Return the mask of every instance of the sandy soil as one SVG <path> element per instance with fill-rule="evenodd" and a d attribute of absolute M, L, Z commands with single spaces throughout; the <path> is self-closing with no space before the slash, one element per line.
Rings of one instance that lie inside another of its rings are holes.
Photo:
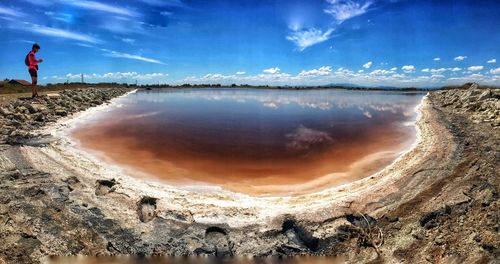
<path fill-rule="evenodd" d="M 422 101 L 418 122 L 419 140 L 414 147 L 383 170 L 370 177 L 345 185 L 310 194 L 286 197 L 254 197 L 214 188 L 196 186 L 189 189 L 182 189 L 132 177 L 117 167 L 106 167 L 104 162 L 78 150 L 65 136 L 64 127 L 71 126 L 73 118 L 68 118 L 49 128 L 55 141 L 45 146 L 2 146 L 0 159 L 1 180 L 0 217 L 0 238 L 8 243 L 0 244 L 0 260 L 9 263 L 36 262 L 48 255 L 73 254 L 150 254 L 189 255 L 196 254 L 221 256 L 238 255 L 267 256 L 272 255 L 323 254 L 341 256 L 348 262 L 395 262 L 408 261 L 412 263 L 483 262 L 499 260 L 499 223 L 498 180 L 495 169 L 499 165 L 498 148 L 499 132 L 495 122 L 498 118 L 498 93 L 490 90 L 485 110 L 478 106 L 468 113 L 469 103 L 447 105 L 447 101 L 456 96 L 465 102 L 481 100 L 477 96 L 482 90 L 474 86 L 478 92 L 471 95 L 465 90 L 432 93 Z M 76 115 L 81 118 L 95 110 L 91 110 Z"/>

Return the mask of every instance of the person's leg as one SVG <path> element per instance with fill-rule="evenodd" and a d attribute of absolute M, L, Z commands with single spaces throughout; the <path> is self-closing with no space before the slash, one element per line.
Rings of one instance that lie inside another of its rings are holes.
<path fill-rule="evenodd" d="M 33 76 L 31 76 L 32 82 L 32 96 L 33 98 L 37 96 L 38 96 L 37 91 L 37 77 Z"/>
<path fill-rule="evenodd" d="M 37 72 L 35 70 L 31 69 L 29 71 L 31 76 L 32 82 L 32 96 L 33 98 L 37 96 L 38 96 L 37 89 Z"/>

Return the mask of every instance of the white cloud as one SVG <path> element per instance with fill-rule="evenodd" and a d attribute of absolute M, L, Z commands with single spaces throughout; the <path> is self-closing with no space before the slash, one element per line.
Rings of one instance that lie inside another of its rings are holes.
<path fill-rule="evenodd" d="M 266 69 L 263 70 L 264 73 L 272 74 L 276 74 L 280 72 L 280 68 L 276 67 L 272 68 Z"/>
<path fill-rule="evenodd" d="M 432 60 L 436 61 L 440 61 L 442 59 L 438 57 L 437 57 Z"/>
<path fill-rule="evenodd" d="M 472 66 L 467 69 L 470 71 L 479 71 L 483 69 L 485 67 L 483 66 Z"/>
<path fill-rule="evenodd" d="M 247 73 L 244 71 L 238 71 L 237 73 L 236 71 L 236 75 L 243 75 Z"/>
<path fill-rule="evenodd" d="M 434 74 L 440 74 L 448 70 L 444 68 L 440 68 L 438 69 L 430 69 L 430 72 Z"/>
<path fill-rule="evenodd" d="M 105 56 L 117 58 L 123 58 L 141 61 L 153 63 L 158 64 L 164 64 L 164 63 L 158 60 L 144 57 L 142 56 L 119 52 L 105 49 L 100 49 L 105 52 Z"/>
<path fill-rule="evenodd" d="M 425 72 L 427 72 L 425 73 L 430 72 L 430 69 L 429 68 L 425 68 L 420 71 Z"/>
<path fill-rule="evenodd" d="M 414 72 L 416 70 L 415 66 L 411 65 L 406 65 L 401 68 L 401 69 L 407 73 Z"/>
<path fill-rule="evenodd" d="M 372 3 L 371 1 L 368 1 L 363 4 L 358 3 L 351 0 L 327 0 L 329 5 L 324 11 L 324 12 L 333 16 L 336 21 L 340 24 L 344 21 L 354 17 L 359 16 L 367 12 Z"/>
<path fill-rule="evenodd" d="M 19 28 L 19 29 L 32 32 L 43 35 L 55 37 L 60 38 L 75 40 L 92 43 L 96 44 L 97 43 L 101 43 L 102 41 L 92 36 L 74 32 L 69 31 L 61 29 L 42 26 L 36 24 L 24 23 L 29 26 Z"/>
<path fill-rule="evenodd" d="M 370 61 L 366 63 L 362 66 L 366 69 L 369 69 L 372 65 L 373 64 L 372 61 Z"/>
<path fill-rule="evenodd" d="M 398 68 L 394 67 L 389 70 L 393 71 L 397 71 L 397 69 Z"/>
<path fill-rule="evenodd" d="M 138 14 L 137 13 L 126 8 L 122 8 L 122 7 L 105 4 L 93 1 L 81 0 L 77 1 L 65 1 L 64 3 L 90 10 L 97 11 L 105 12 L 115 14 L 129 16 L 138 16 Z"/>
<path fill-rule="evenodd" d="M 499 68 L 493 69 L 490 70 L 490 73 L 493 74 L 497 75 L 500 74 L 500 66 Z"/>
<path fill-rule="evenodd" d="M 409 72 L 405 72 L 397 73 L 397 71 L 382 69 L 378 69 L 368 72 L 364 70 L 358 71 L 354 71 L 342 67 L 335 70 L 328 66 L 324 66 L 319 68 L 310 70 L 303 70 L 296 74 L 291 74 L 283 72 L 277 67 L 268 69 L 263 73 L 254 75 L 226 75 L 214 73 L 203 76 L 192 76 L 176 81 L 180 84 L 187 83 L 219 83 L 227 85 L 234 83 L 240 84 L 269 85 L 320 85 L 340 83 L 348 83 L 366 86 L 387 86 L 410 87 L 428 87 L 430 84 L 436 86 L 450 84 L 459 84 L 473 80 L 481 83 L 497 85 L 500 84 L 500 69 L 494 70 L 487 76 L 479 74 L 462 75 L 455 73 L 448 79 L 444 74 L 439 74 L 445 68 L 435 69 L 428 68 L 429 75 L 414 75 Z M 445 71 L 450 71 L 454 68 L 446 68 Z M 416 72 L 416 68 L 411 72 Z"/>
<path fill-rule="evenodd" d="M 384 75 L 396 73 L 392 70 L 388 70 L 378 69 L 373 71 L 369 74 L 374 75 Z"/>
<path fill-rule="evenodd" d="M 301 51 L 305 50 L 308 47 L 325 41 L 329 39 L 331 35 L 334 30 L 330 29 L 324 32 L 322 30 L 314 28 L 309 28 L 311 29 L 292 31 L 286 38 L 286 39 L 293 42 L 299 49 Z"/>
<path fill-rule="evenodd" d="M 490 59 L 492 60 L 488 60 L 487 63 L 492 64 L 496 63 L 496 59 Z"/>
<path fill-rule="evenodd" d="M 436 79 L 442 78 L 445 78 L 445 76 L 440 74 L 434 74 L 430 77 Z"/>
<path fill-rule="evenodd" d="M 468 57 L 466 56 L 458 56 L 453 59 L 456 61 L 462 61 L 466 59 Z"/>
<path fill-rule="evenodd" d="M 321 68 L 305 71 L 307 70 L 303 70 L 297 75 L 301 77 L 310 76 L 324 76 L 329 75 L 332 73 L 332 69 L 331 66 L 322 66 Z"/>
<path fill-rule="evenodd" d="M 449 68 L 447 69 L 453 72 L 461 71 L 462 69 L 463 68 L 455 67 L 453 68 Z"/>

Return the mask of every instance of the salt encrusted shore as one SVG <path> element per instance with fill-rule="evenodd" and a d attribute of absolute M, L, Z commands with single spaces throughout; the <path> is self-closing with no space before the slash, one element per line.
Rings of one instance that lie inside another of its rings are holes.
<path fill-rule="evenodd" d="M 310 194 L 288 197 L 253 197 L 212 188 L 180 189 L 126 175 L 120 168 L 109 166 L 75 147 L 65 133 L 77 118 L 60 119 L 48 125 L 40 122 L 37 113 L 48 111 L 48 121 L 55 121 L 55 116 L 83 110 L 131 91 L 124 89 L 98 90 L 94 89 L 63 92 L 59 101 L 48 98 L 33 110 L 28 106 L 18 102 L 0 121 L 3 125 L 21 117 L 13 115 L 20 106 L 32 128 L 40 128 L 37 133 L 19 132 L 27 129 L 9 130 L 2 139 L 10 144 L 0 146 L 0 241 L 0 263 L 20 263 L 39 262 L 44 256 L 81 254 L 92 255 L 125 254 L 213 255 L 222 256 L 241 255 L 264 256 L 274 255 L 321 254 L 341 256 L 349 262 L 368 262 L 376 259 L 388 262 L 409 261 L 413 263 L 492 260 L 499 258 L 499 223 L 498 180 L 495 169 L 499 164 L 499 91 L 482 89 L 475 85 L 461 89 L 432 92 L 421 102 L 417 123 L 419 139 L 415 146 L 383 170 L 372 176 L 346 185 Z M 84 118 L 97 108 L 75 114 L 79 118 Z"/>

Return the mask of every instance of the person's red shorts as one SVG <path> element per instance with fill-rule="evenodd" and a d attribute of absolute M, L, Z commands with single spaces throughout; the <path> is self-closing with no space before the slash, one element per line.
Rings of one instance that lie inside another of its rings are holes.
<path fill-rule="evenodd" d="M 37 77 L 37 70 L 32 68 L 30 68 L 29 71 L 30 76 L 33 77 Z"/>

